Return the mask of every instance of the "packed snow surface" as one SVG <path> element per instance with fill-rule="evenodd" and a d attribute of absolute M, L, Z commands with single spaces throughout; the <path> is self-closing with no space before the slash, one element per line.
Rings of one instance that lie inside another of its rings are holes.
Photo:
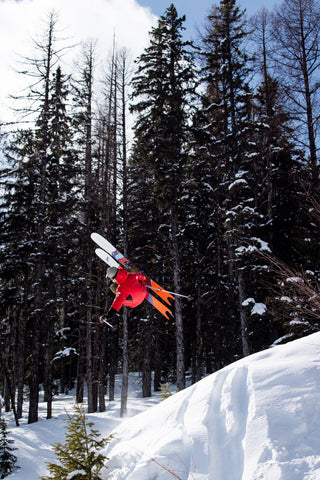
<path fill-rule="evenodd" d="M 108 457 L 107 468 L 100 473 L 104 480 L 169 480 L 173 478 L 191 480 L 320 480 L 320 332 L 284 345 L 280 345 L 245 358 L 205 378 L 199 382 L 163 401 L 157 395 L 149 399 L 136 398 L 131 394 L 128 400 L 130 418 L 119 420 L 119 400 L 109 405 L 107 412 L 88 415 L 104 437 L 115 432 L 115 437 L 104 452 Z M 55 404 L 58 412 L 55 419 L 11 429 L 10 438 L 15 439 L 16 453 L 21 470 L 6 478 L 20 480 L 35 480 L 46 473 L 45 462 L 56 459 L 49 445 L 57 441 L 64 442 L 64 414 L 59 412 L 66 404 L 66 398 L 59 396 Z M 67 407 L 68 411 L 73 410 L 69 397 Z"/>

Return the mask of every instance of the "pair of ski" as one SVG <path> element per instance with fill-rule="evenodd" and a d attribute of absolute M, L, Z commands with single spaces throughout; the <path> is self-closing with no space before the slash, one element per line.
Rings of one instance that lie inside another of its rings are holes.
<path fill-rule="evenodd" d="M 108 265 L 111 267 L 135 268 L 133 264 L 118 250 L 106 239 L 98 233 L 91 233 L 91 239 L 100 247 L 95 250 L 96 255 Z M 165 290 L 148 276 L 146 276 L 146 286 L 152 290 L 171 308 L 171 304 L 169 299 L 174 300 L 175 298 L 171 293 Z M 173 316 L 171 310 L 159 300 L 148 292 L 145 299 L 169 320 L 169 315 Z"/>

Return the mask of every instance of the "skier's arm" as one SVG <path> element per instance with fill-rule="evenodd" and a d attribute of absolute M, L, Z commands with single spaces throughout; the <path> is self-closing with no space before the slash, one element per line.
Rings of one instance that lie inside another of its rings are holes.
<path fill-rule="evenodd" d="M 122 305 L 122 302 L 119 307 L 120 308 L 114 308 L 114 306 L 115 300 L 107 312 L 107 313 L 99 317 L 99 319 L 100 323 L 104 322 L 106 319 L 106 321 L 111 320 L 115 317 L 116 317 Z"/>
<path fill-rule="evenodd" d="M 118 288 L 115 299 L 112 304 L 110 308 L 110 310 L 113 309 L 117 311 L 118 312 L 122 306 L 127 297 L 127 295 L 125 292 L 121 292 L 121 289 Z"/>

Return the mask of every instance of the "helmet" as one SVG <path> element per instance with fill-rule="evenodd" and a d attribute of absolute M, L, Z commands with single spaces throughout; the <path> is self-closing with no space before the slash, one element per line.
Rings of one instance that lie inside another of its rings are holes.
<path fill-rule="evenodd" d="M 114 280 L 118 272 L 118 268 L 114 267 L 110 267 L 107 269 L 107 273 L 106 275 L 109 279 Z"/>

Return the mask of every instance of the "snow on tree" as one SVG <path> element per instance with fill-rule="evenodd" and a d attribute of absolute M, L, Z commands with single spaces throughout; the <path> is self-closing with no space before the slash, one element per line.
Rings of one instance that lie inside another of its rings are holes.
<path fill-rule="evenodd" d="M 136 142 L 134 152 L 135 159 L 139 159 L 139 164 L 148 164 L 153 180 L 152 189 L 155 197 L 157 216 L 165 227 L 162 231 L 165 239 L 169 239 L 171 254 L 171 262 L 174 278 L 174 290 L 179 293 L 181 286 L 181 248 L 179 236 L 185 214 L 179 210 L 186 163 L 186 145 L 190 131 L 189 122 L 190 110 L 195 94 L 196 83 L 193 53 L 189 43 L 182 40 L 183 23 L 186 17 L 179 17 L 176 9 L 172 3 L 160 18 L 157 26 L 152 29 L 150 36 L 150 45 L 138 60 L 138 68 L 133 80 L 133 98 L 136 102 L 131 109 L 138 114 L 135 126 Z M 179 389 L 183 389 L 185 385 L 184 346 L 182 307 L 181 300 L 176 297 L 175 306 L 176 338 L 176 359 L 177 381 Z"/>

